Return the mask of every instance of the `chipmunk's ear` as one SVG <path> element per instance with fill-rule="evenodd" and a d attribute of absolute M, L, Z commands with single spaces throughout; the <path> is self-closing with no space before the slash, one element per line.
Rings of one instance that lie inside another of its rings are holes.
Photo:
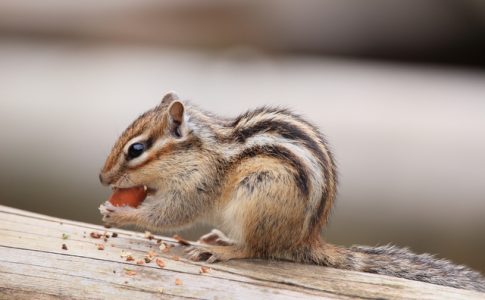
<path fill-rule="evenodd" d="M 184 111 L 185 110 L 184 106 L 181 101 L 176 100 L 171 103 L 168 110 L 170 116 L 173 121 L 179 123 L 180 125 L 183 121 Z"/>
<path fill-rule="evenodd" d="M 169 91 L 165 96 L 164 95 L 160 104 L 160 106 L 168 105 L 174 101 L 179 99 L 178 95 L 174 92 L 173 91 Z"/>
<path fill-rule="evenodd" d="M 184 132 L 185 131 L 183 127 L 185 126 L 184 121 L 184 114 L 185 108 L 182 102 L 178 101 L 179 100 L 175 100 L 171 102 L 168 110 L 169 114 L 169 122 L 170 130 L 173 135 L 177 137 L 182 137 L 182 136 Z"/>

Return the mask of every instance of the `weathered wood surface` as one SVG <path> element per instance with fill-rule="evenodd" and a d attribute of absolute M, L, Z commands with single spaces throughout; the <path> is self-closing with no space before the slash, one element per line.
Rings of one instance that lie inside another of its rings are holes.
<path fill-rule="evenodd" d="M 100 226 L 50 217 L 7 207 L 0 205 L 0 299 L 7 299 L 158 299 L 162 298 L 245 299 L 289 298 L 296 299 L 326 298 L 331 299 L 368 299 L 372 298 L 391 299 L 485 299 L 485 294 L 377 275 L 283 262 L 256 260 L 245 260 L 209 265 L 209 273 L 200 274 L 200 267 L 207 264 L 188 261 L 182 257 L 177 261 L 173 255 L 182 255 L 182 246 L 173 247 L 167 254 L 160 251 L 156 239 L 149 240 L 141 233 L 111 228 L 108 233 L 117 232 L 119 237 L 111 237 L 106 240 L 89 237 L 91 232 L 105 233 L 106 229 Z M 143 258 L 149 250 L 154 250 L 165 263 L 165 267 L 161 268 L 154 262 L 137 266 L 136 260 Z M 120 256 L 123 251 L 132 253 L 136 261 L 129 262 Z M 174 243 L 174 239 L 156 236 L 168 243 Z M 105 250 L 97 250 L 97 244 L 104 244 Z M 136 271 L 135 275 L 128 275 L 129 271 Z M 62 250 L 62 244 L 66 244 L 67 250 Z M 176 285 L 176 279 L 181 281 L 182 285 Z M 63 234 L 67 235 L 67 239 L 63 239 Z"/>

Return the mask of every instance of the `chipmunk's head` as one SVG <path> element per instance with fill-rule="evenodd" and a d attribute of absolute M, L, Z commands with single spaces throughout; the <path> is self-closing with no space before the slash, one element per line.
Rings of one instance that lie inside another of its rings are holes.
<path fill-rule="evenodd" d="M 179 163 L 183 156 L 179 154 L 185 149 L 190 149 L 195 140 L 191 130 L 187 126 L 186 108 L 174 93 L 169 93 L 163 97 L 160 105 L 146 112 L 135 120 L 124 132 L 116 142 L 104 165 L 99 176 L 101 183 L 105 185 L 110 185 L 113 189 L 143 187 L 150 193 L 156 193 L 164 177 L 168 177 L 182 171 L 176 169 L 185 167 Z"/>

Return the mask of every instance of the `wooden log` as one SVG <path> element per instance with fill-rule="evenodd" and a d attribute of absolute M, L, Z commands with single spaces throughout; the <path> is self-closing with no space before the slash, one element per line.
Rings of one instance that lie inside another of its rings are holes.
<path fill-rule="evenodd" d="M 371 298 L 394 299 L 484 299 L 485 294 L 391 277 L 293 263 L 261 260 L 238 260 L 210 265 L 186 260 L 183 256 L 183 247 L 171 238 L 156 236 L 150 240 L 141 233 L 118 229 L 106 229 L 100 226 L 56 218 L 0 206 L 0 299 L 157 299 L 162 298 L 233 299 L 310 299 L 317 298 L 340 299 L 367 299 Z M 154 260 L 148 263 L 138 264 L 151 249 L 166 264 L 162 269 Z M 175 246 L 168 251 L 159 250 L 160 242 Z M 90 232 L 107 233 L 110 237 L 92 238 Z M 205 273 L 201 273 L 201 266 L 211 268 Z M 135 260 L 127 261 L 126 256 L 129 252 Z M 118 237 L 111 237 L 112 233 L 117 233 Z"/>

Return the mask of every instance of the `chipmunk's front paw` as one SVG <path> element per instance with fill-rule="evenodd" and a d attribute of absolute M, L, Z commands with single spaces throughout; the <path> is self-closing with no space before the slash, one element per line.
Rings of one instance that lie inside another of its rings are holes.
<path fill-rule="evenodd" d="M 130 223 L 133 218 L 133 214 L 135 210 L 134 208 L 127 206 L 115 206 L 108 201 L 100 205 L 99 210 L 102 216 L 103 216 L 102 221 L 107 225 L 114 226 L 118 226 Z"/>

